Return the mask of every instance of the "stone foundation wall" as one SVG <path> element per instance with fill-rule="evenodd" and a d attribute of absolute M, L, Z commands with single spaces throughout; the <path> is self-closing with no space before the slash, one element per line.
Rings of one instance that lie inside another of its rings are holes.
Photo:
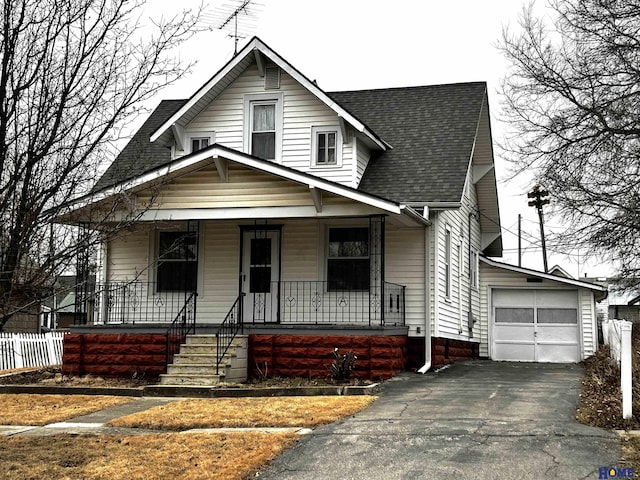
<path fill-rule="evenodd" d="M 352 349 L 358 357 L 352 374 L 353 378 L 376 380 L 390 378 L 406 368 L 408 340 L 406 336 L 350 336 L 328 335 L 273 335 L 251 334 L 249 338 L 249 373 L 251 378 L 268 377 L 282 377 L 323 378 L 329 376 L 329 368 L 333 361 L 332 351 L 337 347 L 342 355 Z"/>
<path fill-rule="evenodd" d="M 466 360 L 479 358 L 479 344 L 471 342 L 441 338 L 431 338 L 432 362 L 432 368 L 437 368 L 454 362 L 458 360 Z"/>
<path fill-rule="evenodd" d="M 162 334 L 69 334 L 64 336 L 63 365 L 63 375 L 78 375 L 89 374 L 105 377 L 123 377 L 128 378 L 145 376 L 153 378 L 158 376 L 166 371 L 166 337 Z"/>

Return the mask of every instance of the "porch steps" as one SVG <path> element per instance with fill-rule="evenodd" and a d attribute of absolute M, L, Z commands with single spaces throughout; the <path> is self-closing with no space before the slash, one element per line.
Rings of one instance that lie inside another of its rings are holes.
<path fill-rule="evenodd" d="M 167 374 L 160 374 L 160 385 L 212 386 L 222 382 L 239 383 L 246 381 L 247 377 L 247 368 L 248 336 L 237 336 L 225 354 L 220 365 L 219 374 L 216 374 L 217 347 L 215 335 L 197 335 L 187 335 L 185 343 L 180 346 L 179 354 L 174 355 L 173 363 L 167 366 Z"/>

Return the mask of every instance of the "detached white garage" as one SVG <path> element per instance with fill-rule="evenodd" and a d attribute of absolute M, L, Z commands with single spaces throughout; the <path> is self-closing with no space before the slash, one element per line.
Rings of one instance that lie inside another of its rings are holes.
<path fill-rule="evenodd" d="M 480 267 L 481 291 L 481 356 L 486 347 L 486 356 L 495 360 L 533 362 L 577 362 L 594 353 L 597 348 L 597 330 L 595 302 L 606 295 L 606 288 L 599 285 L 497 262 L 486 258 L 481 258 Z"/>

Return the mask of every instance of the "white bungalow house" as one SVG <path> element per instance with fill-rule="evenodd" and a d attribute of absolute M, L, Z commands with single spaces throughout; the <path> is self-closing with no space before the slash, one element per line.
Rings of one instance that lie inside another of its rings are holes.
<path fill-rule="evenodd" d="M 325 376 L 333 348 L 357 352 L 356 375 L 387 378 L 403 368 L 427 369 L 432 364 L 502 352 L 490 336 L 497 331 L 489 295 L 490 290 L 481 278 L 484 270 L 503 268 L 495 262 L 478 260 L 503 254 L 486 83 L 482 82 L 326 93 L 258 38 L 254 38 L 188 100 L 163 100 L 97 183 L 91 194 L 72 203 L 63 220 L 88 226 L 107 212 L 112 222 L 135 216 L 135 224 L 103 245 L 96 298 L 86 300 L 94 314 L 88 325 L 76 326 L 65 341 L 65 370 L 120 375 L 141 371 L 156 375 L 190 348 L 176 345 L 184 340 L 201 345 L 209 340 L 192 334 L 216 334 L 223 351 L 235 336 L 247 345 L 247 359 L 236 368 L 246 374 Z M 576 361 L 592 352 L 593 346 L 585 336 Z M 187 369 L 169 367 L 170 372 L 183 372 L 167 382 L 186 382 Z M 597 287 L 579 286 L 592 303 Z M 515 308 L 509 313 L 516 324 L 524 318 Z M 117 202 L 125 192 L 128 202 Z"/>

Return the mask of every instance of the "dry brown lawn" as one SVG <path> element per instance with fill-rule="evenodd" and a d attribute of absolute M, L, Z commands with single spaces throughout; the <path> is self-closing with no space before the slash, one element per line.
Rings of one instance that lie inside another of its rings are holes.
<path fill-rule="evenodd" d="M 296 442 L 296 434 L 239 433 L 227 434 L 190 434 L 168 433 L 155 435 L 115 436 L 61 435 L 41 437 L 20 437 L 0 438 L 0 470 L 3 479 L 11 480 L 44 479 L 103 479 L 107 480 L 202 479 L 239 480 L 249 476 Z"/>
<path fill-rule="evenodd" d="M 0 399 L 0 425 L 35 425 L 39 426 L 67 420 L 79 416 L 91 413 L 113 406 L 131 402 L 132 398 L 111 396 L 77 395 L 15 394 L 1 394 Z"/>
<path fill-rule="evenodd" d="M 246 427 L 311 427 L 331 423 L 343 417 L 355 414 L 369 406 L 377 397 L 371 396 L 311 396 L 307 397 L 281 397 L 190 399 L 178 401 L 110 421 L 109 426 L 154 429 L 176 431 L 197 428 Z"/>

